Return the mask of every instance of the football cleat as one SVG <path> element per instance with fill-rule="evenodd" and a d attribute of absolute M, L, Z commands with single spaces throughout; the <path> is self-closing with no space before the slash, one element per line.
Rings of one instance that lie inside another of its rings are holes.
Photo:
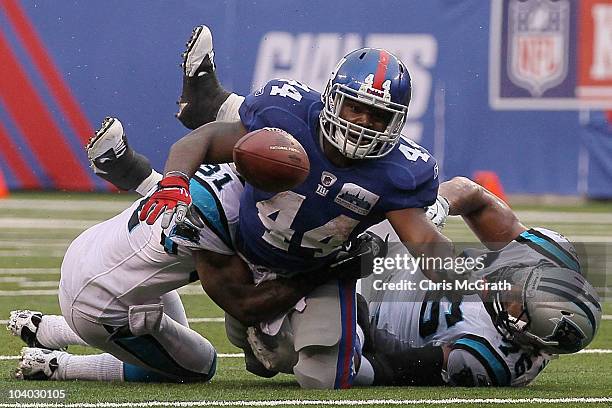
<path fill-rule="evenodd" d="M 89 141 L 86 147 L 87 155 L 92 169 L 98 175 L 120 189 L 125 190 L 133 190 L 151 174 L 152 169 L 149 160 L 145 157 L 135 152 L 129 145 L 122 124 L 117 118 L 106 117 L 100 128 Z"/>
<path fill-rule="evenodd" d="M 14 374 L 16 379 L 25 380 L 47 380 L 51 378 L 59 366 L 58 361 L 58 357 L 64 352 L 37 348 L 24 347 L 22 348 L 20 358 L 17 369 Z"/>
<path fill-rule="evenodd" d="M 182 93 L 178 102 L 178 111 L 175 115 L 183 125 L 191 130 L 215 120 L 220 107 L 230 94 L 220 84 L 215 73 L 214 56 L 211 31 L 207 26 L 201 25 L 194 28 L 191 36 L 186 45 L 186 50 L 182 55 L 183 80 Z"/>
<path fill-rule="evenodd" d="M 184 75 L 188 77 L 201 76 L 214 72 L 214 53 L 212 43 L 212 35 L 210 30 L 206 25 L 201 25 L 194 28 L 191 36 L 186 45 L 186 51 L 182 54 L 183 60 L 181 65 L 184 71 Z"/>
<path fill-rule="evenodd" d="M 115 161 L 127 152 L 127 140 L 125 136 L 122 124 L 118 119 L 110 117 L 106 117 L 103 122 L 101 127 L 89 141 L 86 148 L 90 166 L 96 174 L 108 174 L 108 169 L 110 162 Z"/>
<path fill-rule="evenodd" d="M 42 320 L 43 314 L 37 311 L 23 310 L 14 310 L 16 311 L 11 311 L 7 325 L 7 329 L 15 336 L 19 336 L 29 347 L 46 347 L 37 340 L 36 336 L 40 323 Z"/>

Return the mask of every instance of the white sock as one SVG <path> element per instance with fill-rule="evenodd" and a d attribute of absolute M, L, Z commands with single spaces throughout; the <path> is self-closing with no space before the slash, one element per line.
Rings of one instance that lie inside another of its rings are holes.
<path fill-rule="evenodd" d="M 63 352 L 58 357 L 58 368 L 53 376 L 53 380 L 80 380 L 103 381 L 123 381 L 123 362 L 110 354 L 107 353 L 95 355 L 74 355 Z"/>
<path fill-rule="evenodd" d="M 242 96 L 232 93 L 220 107 L 216 117 L 216 121 L 236 121 L 240 120 L 239 113 L 238 113 L 240 105 L 241 105 L 245 98 Z"/>
<path fill-rule="evenodd" d="M 361 356 L 361 362 L 359 370 L 357 374 L 354 379 L 353 384 L 357 386 L 368 386 L 373 384 L 374 380 L 374 372 L 373 367 L 370 363 L 365 356 Z"/>
<path fill-rule="evenodd" d="M 162 175 L 153 169 L 150 175 L 142 182 L 139 185 L 135 190 L 139 194 L 144 197 L 151 189 L 157 185 L 157 184 L 163 177 Z"/>
<path fill-rule="evenodd" d="M 37 340 L 43 345 L 52 349 L 59 349 L 71 345 L 77 345 L 88 346 L 76 333 L 75 334 L 66 322 L 63 316 L 53 315 L 43 315 L 42 319 L 39 325 L 36 335 Z"/>

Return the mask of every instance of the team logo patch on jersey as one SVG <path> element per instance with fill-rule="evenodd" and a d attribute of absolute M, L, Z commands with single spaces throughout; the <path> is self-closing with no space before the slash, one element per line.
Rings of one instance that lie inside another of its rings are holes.
<path fill-rule="evenodd" d="M 323 171 L 321 177 L 321 184 L 325 187 L 330 187 L 337 181 L 337 177 L 331 173 L 327 172 L 328 171 Z"/>
<path fill-rule="evenodd" d="M 345 183 L 342 187 L 334 201 L 338 204 L 360 215 L 367 215 L 379 199 L 379 196 L 355 184 L 349 183 Z"/>
<path fill-rule="evenodd" d="M 535 97 L 540 97 L 545 91 L 558 85 L 565 79 L 568 73 L 570 17 L 570 9 L 569 0 L 531 0 L 525 1 L 511 0 L 509 7 L 508 36 L 508 72 L 510 80 L 516 85 L 527 90 Z"/>
<path fill-rule="evenodd" d="M 337 177 L 331 173 L 327 172 L 328 171 L 323 171 L 321 177 L 321 182 L 317 186 L 316 193 L 321 196 L 326 197 L 329 192 L 329 188 L 337 181 Z"/>
<path fill-rule="evenodd" d="M 258 89 L 254 92 L 254 96 L 261 96 L 264 92 L 265 86 L 262 86 L 262 87 Z"/>

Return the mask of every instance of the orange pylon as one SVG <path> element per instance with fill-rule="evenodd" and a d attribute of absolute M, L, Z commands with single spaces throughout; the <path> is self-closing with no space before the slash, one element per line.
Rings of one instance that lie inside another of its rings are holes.
<path fill-rule="evenodd" d="M 500 180 L 498 176 L 495 172 L 491 171 L 476 171 L 474 174 L 474 181 L 504 201 L 507 202 L 504 190 Z"/>
<path fill-rule="evenodd" d="M 6 183 L 4 177 L 2 170 L 0 170 L 0 198 L 4 198 L 9 196 L 9 191 Z"/>

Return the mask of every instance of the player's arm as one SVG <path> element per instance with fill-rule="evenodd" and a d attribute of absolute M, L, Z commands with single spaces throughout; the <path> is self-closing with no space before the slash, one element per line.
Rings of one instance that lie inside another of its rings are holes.
<path fill-rule="evenodd" d="M 247 266 L 237 255 L 224 255 L 207 251 L 198 251 L 194 253 L 197 270 L 202 286 L 211 299 L 225 311 L 246 325 L 253 325 L 259 322 L 269 320 L 291 309 L 299 300 L 321 284 L 334 277 L 334 275 L 321 271 L 316 274 L 309 274 L 289 279 L 280 278 L 275 280 L 265 281 L 256 286 L 252 280 L 251 274 Z"/>
<path fill-rule="evenodd" d="M 431 221 L 426 217 L 424 208 L 406 208 L 406 209 L 387 211 L 386 216 L 388 220 L 401 240 L 413 256 L 417 257 L 421 256 L 427 259 L 444 259 L 450 257 L 454 257 L 454 248 L 452 243 L 448 238 L 441 234 Z M 440 271 L 427 267 L 438 263 L 431 262 L 423 264 L 422 271 L 427 277 L 433 281 L 440 281 L 447 277 L 445 271 Z"/>
<path fill-rule="evenodd" d="M 233 148 L 237 141 L 248 132 L 240 121 L 234 122 L 214 122 L 206 124 L 194 130 L 173 144 L 170 150 L 168 158 L 165 166 L 164 173 L 175 172 L 180 172 L 190 177 L 194 175 L 198 167 L 203 163 L 225 163 L 233 161 Z"/>
<path fill-rule="evenodd" d="M 176 223 L 182 223 L 186 217 L 191 201 L 189 189 L 189 180 L 195 173 L 198 167 L 203 163 L 224 163 L 233 161 L 233 146 L 247 131 L 239 120 L 235 122 L 214 122 L 206 124 L 193 131 L 175 143 L 171 148 L 166 164 L 162 180 L 158 182 L 157 189 L 147 200 L 141 210 L 139 219 L 152 225 L 162 213 L 164 214 L 161 225 L 164 229 L 168 227 L 172 218 L 176 212 Z"/>
<path fill-rule="evenodd" d="M 521 224 L 516 215 L 506 203 L 484 188 L 466 177 L 456 177 L 451 180 L 441 184 L 439 188 L 439 194 L 445 197 L 449 203 L 449 215 L 461 215 L 464 220 L 480 240 L 490 249 L 496 250 L 502 248 L 514 239 L 527 228 Z"/>

